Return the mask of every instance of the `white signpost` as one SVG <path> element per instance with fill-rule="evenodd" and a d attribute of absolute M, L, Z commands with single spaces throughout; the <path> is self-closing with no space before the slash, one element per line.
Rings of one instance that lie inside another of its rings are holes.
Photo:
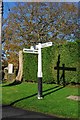
<path fill-rule="evenodd" d="M 40 42 L 39 44 L 35 46 L 35 50 L 34 47 L 31 46 L 31 49 L 28 49 L 24 48 L 23 51 L 25 53 L 29 53 L 38 54 L 38 99 L 42 99 L 42 59 L 41 52 L 41 48 L 43 48 L 47 47 L 52 46 L 52 42 L 49 42 L 45 43 L 42 44 Z"/>
<path fill-rule="evenodd" d="M 38 54 L 38 50 L 26 49 L 25 47 L 23 50 L 24 53 L 29 53 Z"/>
<path fill-rule="evenodd" d="M 41 48 L 52 46 L 52 42 L 49 42 L 41 44 Z"/>

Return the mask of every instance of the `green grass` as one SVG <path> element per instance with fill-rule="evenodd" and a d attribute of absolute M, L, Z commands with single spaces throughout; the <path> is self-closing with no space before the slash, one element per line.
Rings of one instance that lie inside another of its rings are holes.
<path fill-rule="evenodd" d="M 72 95 L 78 95 L 78 87 L 72 86 L 67 86 L 64 88 L 61 87 L 63 86 L 59 86 L 54 84 L 43 84 L 43 92 L 44 98 L 42 100 L 38 100 L 37 97 L 37 83 L 32 83 L 22 82 L 24 83 L 14 86 L 10 86 L 2 87 L 2 103 L 5 104 L 10 104 L 17 107 L 29 110 L 36 111 L 47 114 L 52 115 L 59 116 L 57 117 L 74 118 L 78 118 L 78 102 L 76 101 L 67 99 L 66 97 Z"/>

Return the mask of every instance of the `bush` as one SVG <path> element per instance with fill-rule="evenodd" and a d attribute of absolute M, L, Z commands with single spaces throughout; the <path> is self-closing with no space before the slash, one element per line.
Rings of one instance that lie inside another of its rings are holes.
<path fill-rule="evenodd" d="M 35 81 L 36 83 L 37 79 L 37 70 L 38 66 L 37 63 L 38 63 L 37 59 L 37 55 L 31 54 L 27 54 L 29 53 L 25 54 L 24 55 L 23 69 L 23 80 L 26 81 L 24 80 L 28 81 L 32 82 L 30 81 L 34 82 Z"/>
<path fill-rule="evenodd" d="M 79 63 L 80 57 L 79 50 L 80 44 L 77 42 L 69 42 L 69 43 L 61 45 L 58 46 L 58 45 L 45 48 L 42 49 L 42 60 L 43 82 L 48 83 L 56 83 L 57 81 L 57 70 L 54 70 L 55 65 L 56 66 L 58 58 L 59 53 L 60 55 L 60 66 L 62 66 L 62 64 L 65 64 L 65 67 L 75 67 L 76 69 L 76 71 L 65 71 L 65 77 L 66 83 L 70 83 L 72 82 L 79 83 L 80 68 Z M 37 66 L 38 60 L 36 59 L 38 59 L 37 55 L 31 54 L 27 54 L 29 53 L 25 54 L 24 55 L 24 73 L 23 71 L 24 75 L 23 76 L 24 80 L 30 81 L 37 82 L 37 72 L 38 68 L 37 70 L 38 64 Z M 60 70 L 60 78 L 62 74 L 62 70 Z M 60 80 L 61 82 L 62 84 L 62 79 Z"/>

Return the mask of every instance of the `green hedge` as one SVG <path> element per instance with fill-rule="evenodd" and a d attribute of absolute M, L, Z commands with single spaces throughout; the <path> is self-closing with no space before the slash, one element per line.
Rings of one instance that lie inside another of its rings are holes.
<path fill-rule="evenodd" d="M 29 53 L 25 54 L 24 53 L 24 58 L 23 62 L 24 60 L 23 65 L 23 80 L 30 81 L 34 82 L 37 81 L 37 76 L 38 64 L 37 66 L 38 61 L 37 57 L 39 56 L 32 54 L 27 54 Z"/>
<path fill-rule="evenodd" d="M 59 53 L 60 55 L 60 66 L 62 66 L 62 64 L 65 64 L 65 67 L 75 67 L 76 69 L 76 71 L 66 71 L 65 73 L 65 77 L 66 83 L 70 83 L 72 82 L 79 83 L 80 73 L 80 66 L 79 64 L 80 56 L 79 52 L 80 48 L 80 44 L 76 42 L 74 43 L 70 43 L 69 41 L 69 43 L 58 46 L 58 45 L 50 47 L 44 48 L 42 50 L 42 61 L 43 77 L 43 82 L 48 83 L 56 83 L 57 81 L 57 70 L 54 70 L 54 68 L 56 65 L 58 58 Z M 38 68 L 37 64 L 38 60 L 37 61 L 38 56 L 36 55 L 30 54 L 26 53 L 28 54 L 24 54 L 24 67 L 23 74 L 24 72 L 23 76 L 24 80 L 29 81 L 37 82 L 37 66 Z M 62 74 L 62 70 L 60 70 L 60 77 Z M 62 84 L 62 79 L 60 81 Z"/>

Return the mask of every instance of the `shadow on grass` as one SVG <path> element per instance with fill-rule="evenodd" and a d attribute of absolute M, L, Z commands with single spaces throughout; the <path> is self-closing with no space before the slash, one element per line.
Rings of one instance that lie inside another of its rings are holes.
<path fill-rule="evenodd" d="M 34 94 L 23 98 L 22 98 L 15 101 L 10 104 L 10 106 L 14 105 L 16 103 L 29 98 L 33 97 L 37 95 L 37 93 Z"/>
<path fill-rule="evenodd" d="M 15 81 L 7 85 L 3 85 L 2 87 L 5 87 L 18 85 L 22 83 L 22 81 L 16 81 L 15 79 Z"/>
<path fill-rule="evenodd" d="M 61 87 L 57 88 L 59 86 L 54 87 L 58 89 L 54 90 L 50 89 L 53 91 L 50 91 L 47 93 L 43 95 L 43 97 L 51 94 L 52 93 L 64 88 L 65 87 Z M 53 89 L 54 89 L 54 88 L 53 87 Z M 46 91 L 47 91 L 47 90 L 46 89 Z"/>
<path fill-rule="evenodd" d="M 43 91 L 44 92 L 46 92 L 54 89 L 59 87 L 60 86 L 57 86 L 53 87 Z"/>
<path fill-rule="evenodd" d="M 45 95 L 46 97 L 48 95 L 61 89 L 65 87 L 63 87 L 55 86 L 55 87 L 48 89 L 43 91 L 43 93 L 49 91 L 51 92 L 49 92 L 43 95 L 43 99 Z M 29 98 L 36 96 L 38 93 L 34 93 L 36 94 L 33 94 L 29 96 L 19 99 L 11 103 L 10 106 L 14 105 L 16 103 Z M 57 88 L 58 87 L 60 87 L 58 89 L 54 90 L 53 89 Z M 51 91 L 49 90 L 53 90 L 54 91 Z"/>

